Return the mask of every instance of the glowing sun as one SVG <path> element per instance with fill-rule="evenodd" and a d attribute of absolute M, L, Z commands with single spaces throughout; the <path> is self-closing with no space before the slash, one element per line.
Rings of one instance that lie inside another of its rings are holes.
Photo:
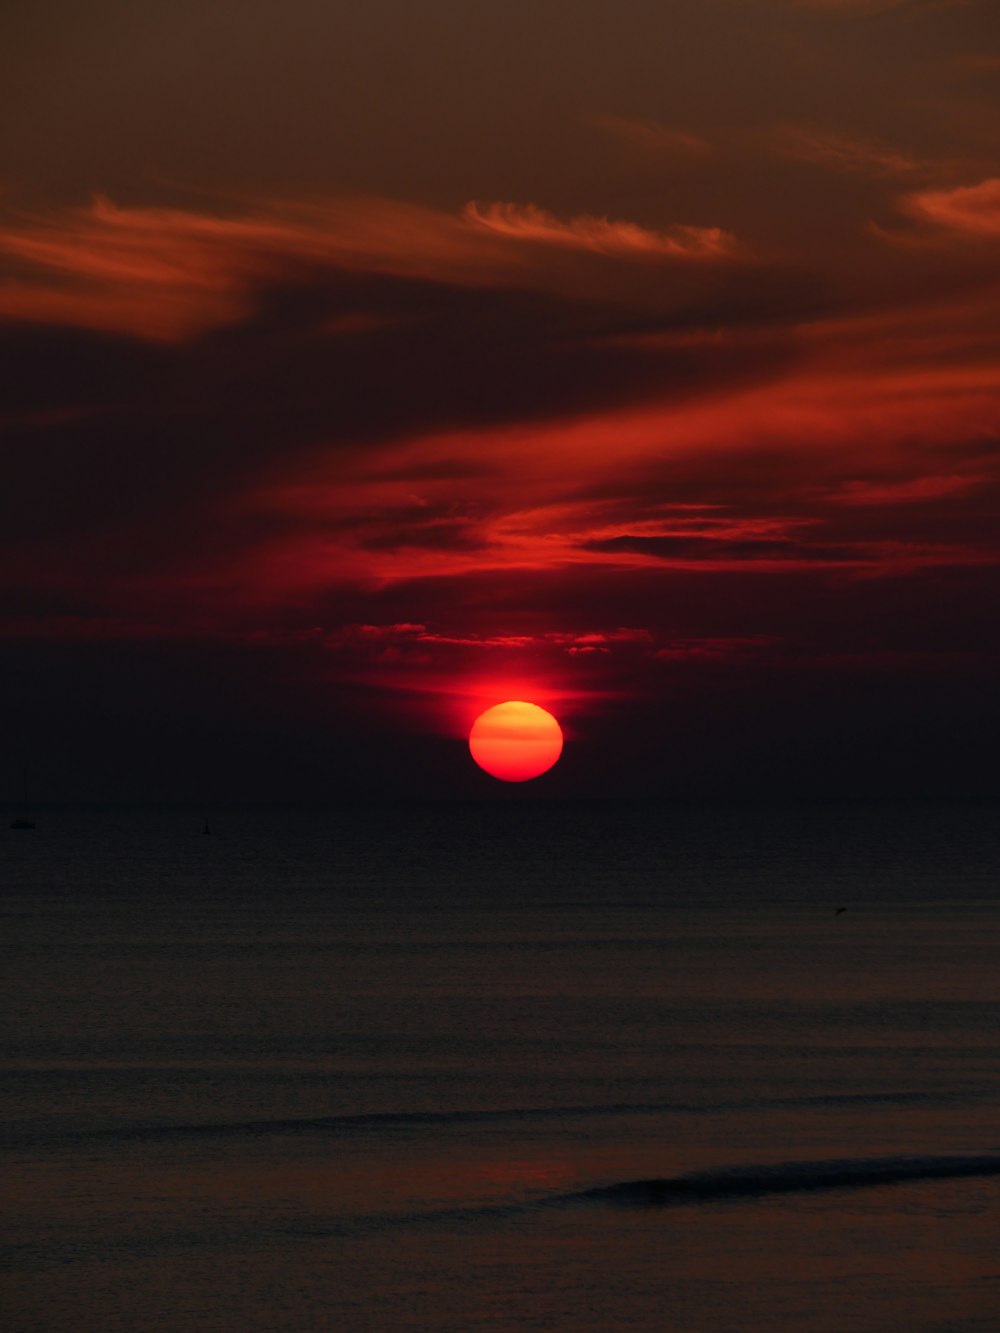
<path fill-rule="evenodd" d="M 489 708 L 476 719 L 470 731 L 469 746 L 473 758 L 478 765 L 493 776 L 508 782 L 519 782 L 537 777 L 551 768 L 559 758 L 563 747 L 563 734 L 555 717 L 544 709 L 529 702 L 509 700 Z"/>

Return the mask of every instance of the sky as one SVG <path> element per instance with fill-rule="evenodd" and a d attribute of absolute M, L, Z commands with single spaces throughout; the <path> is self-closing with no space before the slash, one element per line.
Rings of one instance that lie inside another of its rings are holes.
<path fill-rule="evenodd" d="M 954 797 L 997 795 L 1000 528 L 1000 20 L 993 0 L 375 0 L 357 6 L 318 0 L 7 0 L 0 23 L 0 439 L 3 451 L 0 669 L 6 742 L 0 778 L 14 801 L 26 766 L 33 800 L 524 799 L 530 797 Z M 533 700 L 560 718 L 566 749 L 549 774 L 514 788 L 477 770 L 465 744 L 474 717 L 503 698 Z"/>

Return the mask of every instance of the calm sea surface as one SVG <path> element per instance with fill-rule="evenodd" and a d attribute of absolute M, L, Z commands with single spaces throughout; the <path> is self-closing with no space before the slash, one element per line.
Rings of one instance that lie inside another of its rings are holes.
<path fill-rule="evenodd" d="M 211 837 L 192 811 L 46 810 L 31 831 L 0 832 L 4 961 L 0 1112 L 3 1120 L 2 1321 L 10 1333 L 270 1333 L 274 1330 L 627 1330 L 930 1333 L 1000 1329 L 1000 811 L 979 808 L 759 808 L 507 803 L 211 812 Z"/>

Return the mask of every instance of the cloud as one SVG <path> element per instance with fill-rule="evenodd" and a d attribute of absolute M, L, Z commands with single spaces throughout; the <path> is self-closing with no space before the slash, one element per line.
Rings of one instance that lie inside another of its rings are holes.
<path fill-rule="evenodd" d="M 582 214 L 565 222 L 533 204 L 494 203 L 483 206 L 473 202 L 465 206 L 464 217 L 493 233 L 515 240 L 588 251 L 610 256 L 652 260 L 668 258 L 695 261 L 714 261 L 733 258 L 740 254 L 740 247 L 732 234 L 716 227 L 676 226 L 668 232 L 649 229 L 634 223 Z"/>
<path fill-rule="evenodd" d="M 16 272 L 0 286 L 0 320 L 85 328 L 165 342 L 179 342 L 250 318 L 271 286 L 314 281 L 319 274 L 337 271 L 375 273 L 477 288 L 510 285 L 546 290 L 575 285 L 574 275 L 552 277 L 521 242 L 538 241 L 618 259 L 668 259 L 710 262 L 732 258 L 738 248 L 733 236 L 717 228 L 682 227 L 659 233 L 633 223 L 581 217 L 564 224 L 534 206 L 492 205 L 482 211 L 470 203 L 460 215 L 392 200 L 348 197 L 307 204 L 293 201 L 249 206 L 243 214 L 223 216 L 166 208 L 118 205 L 97 195 L 87 207 L 61 210 L 45 215 L 13 215 L 0 222 L 0 254 L 15 262 Z M 348 311 L 329 327 L 331 332 L 357 332 L 360 312 Z"/>
<path fill-rule="evenodd" d="M 181 501 L 202 507 L 241 476 L 245 488 L 256 474 L 287 504 L 288 522 L 318 521 L 330 485 L 307 475 L 318 455 L 337 473 L 337 452 L 460 428 L 487 433 L 501 423 L 587 413 L 617 404 L 685 397 L 772 373 L 788 352 L 778 345 L 713 349 L 634 346 L 617 335 L 656 324 L 651 312 L 549 293 L 332 269 L 300 282 L 273 282 L 257 295 L 254 310 L 235 325 L 176 340 L 123 337 L 93 330 L 9 324 L 0 328 L 0 353 L 5 367 L 0 406 L 9 451 L 1 503 L 7 535 L 93 528 L 112 516 L 118 524 Z M 438 535 L 462 539 L 462 516 L 447 509 L 406 518 L 391 510 L 436 482 L 482 494 L 494 464 L 482 442 L 456 440 L 436 453 L 428 444 L 386 461 L 394 476 L 380 478 L 376 511 L 423 543 L 417 528 L 435 519 Z M 315 519 L 304 508 L 317 503 Z"/>
<path fill-rule="evenodd" d="M 979 487 L 992 484 L 994 478 L 988 473 L 979 472 L 970 474 L 928 475 L 900 480 L 862 481 L 848 481 L 829 497 L 834 503 L 852 506 L 894 506 L 902 504 L 916 504 L 961 496 Z"/>
<path fill-rule="evenodd" d="M 731 570 L 754 569 L 787 574 L 811 569 L 842 568 L 879 576 L 891 576 L 929 567 L 949 567 L 983 563 L 1000 563 L 1000 553 L 989 550 L 973 550 L 963 543 L 921 543 L 892 540 L 845 541 L 839 542 L 757 538 L 727 541 L 705 536 L 651 536 L 627 534 L 586 543 L 589 549 L 612 555 L 632 556 L 677 567 L 723 566 Z"/>
<path fill-rule="evenodd" d="M 459 219 L 417 206 L 365 199 L 334 200 L 315 205 L 289 203 L 260 206 L 234 217 L 155 207 L 121 207 L 98 195 L 87 207 L 63 210 L 46 216 L 15 216 L 0 226 L 0 251 L 19 263 L 20 273 L 0 288 L 0 318 L 119 332 L 159 341 L 177 341 L 248 318 L 267 285 L 335 267 L 459 281 L 474 271 L 479 281 L 491 281 L 491 255 Z"/>
<path fill-rule="evenodd" d="M 955 275 L 950 252 L 916 270 L 904 252 L 866 283 L 844 284 L 768 260 L 739 264 L 694 261 L 674 254 L 675 232 L 618 233 L 619 223 L 511 209 L 486 222 L 434 210 L 359 201 L 310 207 L 276 203 L 232 219 L 169 210 L 92 208 L 0 229 L 26 283 L 92 302 L 99 318 L 66 329 L 10 320 L 0 332 L 6 374 L 0 404 L 8 441 L 1 509 L 6 542 L 3 606 L 20 635 L 43 623 L 125 638 L 128 626 L 173 626 L 173 633 L 282 643 L 334 623 L 405 628 L 338 640 L 337 654 L 420 669 L 450 652 L 467 664 L 495 653 L 593 668 L 652 650 L 613 633 L 622 622 L 680 639 L 754 635 L 792 615 L 776 604 L 807 583 L 815 596 L 833 580 L 910 578 L 985 562 L 995 544 L 986 525 L 997 405 L 996 306 L 978 279 L 979 261 Z M 116 331 L 118 299 L 131 312 Z"/>
<path fill-rule="evenodd" d="M 1000 238 L 1000 177 L 986 179 L 976 185 L 944 190 L 928 190 L 909 194 L 903 198 L 900 205 L 903 211 L 918 221 L 968 239 L 989 239 Z"/>
<path fill-rule="evenodd" d="M 772 637 L 762 635 L 750 636 L 719 636 L 674 640 L 652 653 L 655 660 L 672 664 L 683 663 L 703 664 L 751 657 L 772 646 L 774 642 Z"/>
<path fill-rule="evenodd" d="M 713 146 L 706 138 L 692 133 L 671 128 L 656 120 L 640 119 L 614 115 L 592 115 L 586 118 L 591 125 L 646 155 L 657 158 L 703 158 L 713 153 Z"/>
<path fill-rule="evenodd" d="M 662 661 L 717 659 L 759 648 L 769 641 L 764 637 L 709 637 L 682 639 L 645 628 L 613 626 L 515 634 L 461 633 L 438 625 L 404 624 L 349 624 L 314 633 L 325 649 L 334 654 L 379 665 L 426 667 L 431 661 L 443 666 L 460 660 L 533 658 L 554 663 L 564 657 Z"/>
<path fill-rule="evenodd" d="M 587 549 L 609 554 L 632 554 L 657 560 L 677 563 L 726 562 L 731 566 L 746 563 L 762 563 L 773 568 L 799 567 L 805 564 L 865 565 L 878 562 L 879 554 L 859 545 L 813 545 L 785 539 L 749 538 L 734 541 L 699 535 L 661 535 L 625 534 L 619 536 L 587 541 Z"/>
<path fill-rule="evenodd" d="M 857 138 L 838 131 L 804 126 L 783 126 L 774 131 L 773 142 L 778 151 L 791 158 L 812 163 L 842 172 L 878 175 L 895 175 L 911 173 L 922 168 L 920 161 L 889 146 Z"/>

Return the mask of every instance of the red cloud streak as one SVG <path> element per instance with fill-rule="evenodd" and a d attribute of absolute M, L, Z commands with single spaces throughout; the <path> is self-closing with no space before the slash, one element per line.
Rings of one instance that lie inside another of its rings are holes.
<path fill-rule="evenodd" d="M 925 271 L 914 252 L 863 232 L 883 271 L 862 283 L 845 279 L 833 297 L 798 262 L 740 243 L 723 227 L 637 224 L 525 205 L 472 205 L 460 213 L 377 200 L 256 204 L 237 217 L 97 201 L 85 209 L 6 221 L 0 245 L 16 269 L 0 291 L 0 319 L 16 372 L 0 409 L 14 445 L 2 630 L 9 640 L 213 644 L 284 656 L 331 689 L 367 690 L 450 737 L 499 696 L 549 702 L 570 730 L 631 698 L 769 671 L 831 671 L 831 662 L 963 670 L 981 642 L 979 607 L 997 567 L 1000 372 L 993 254 L 945 247 Z M 986 241 L 1000 233 L 998 182 L 908 194 L 901 206 L 925 231 Z"/>

